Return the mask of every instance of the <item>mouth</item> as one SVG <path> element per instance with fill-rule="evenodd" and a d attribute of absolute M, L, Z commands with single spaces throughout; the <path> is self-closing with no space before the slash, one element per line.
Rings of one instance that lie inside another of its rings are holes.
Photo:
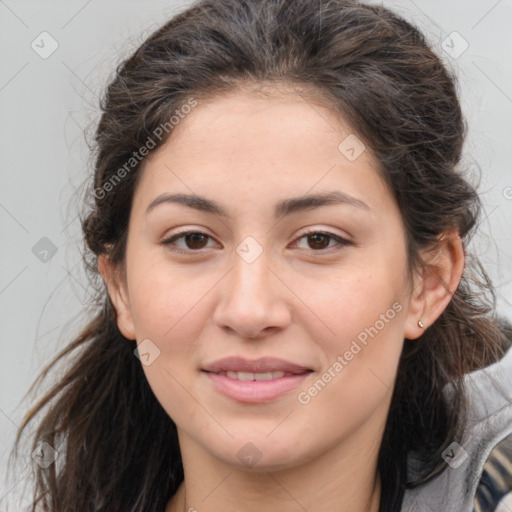
<path fill-rule="evenodd" d="M 298 374 L 313 370 L 305 366 L 282 359 L 271 357 L 265 357 L 255 360 L 251 360 L 240 357 L 232 357 L 234 356 L 220 359 L 204 365 L 203 371 L 214 373 L 225 373 L 229 372 L 241 374 L 248 374 L 260 375 L 281 372 L 285 374 Z M 243 379 L 243 377 L 239 380 L 256 380 L 253 378 Z M 260 380 L 269 380 L 267 377 Z M 280 375 L 277 378 L 284 376 Z"/>
<path fill-rule="evenodd" d="M 255 372 L 248 372 L 224 371 L 214 373 L 217 375 L 225 376 L 229 378 L 242 381 L 266 381 L 285 377 L 289 377 L 297 374 L 289 372 L 277 371 L 253 373 Z"/>
<path fill-rule="evenodd" d="M 313 370 L 304 366 L 276 358 L 263 358 L 252 361 L 236 357 L 232 357 L 219 360 L 205 366 L 202 371 L 212 385 L 215 391 L 232 400 L 243 403 L 261 403 L 273 401 L 290 392 L 301 384 L 303 380 L 311 374 Z"/>

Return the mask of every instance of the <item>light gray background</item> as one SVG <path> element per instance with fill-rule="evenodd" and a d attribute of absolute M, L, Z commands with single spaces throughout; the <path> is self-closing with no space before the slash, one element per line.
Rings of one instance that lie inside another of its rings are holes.
<path fill-rule="evenodd" d="M 98 119 L 98 96 L 118 63 L 141 43 L 146 36 L 189 2 L 185 1 L 31 1 L 0 0 L 0 42 L 2 59 L 0 69 L 0 159 L 1 164 L 0 217 L 2 248 L 0 252 L 0 507 L 23 492 L 23 474 L 13 475 L 5 482 L 6 462 L 21 418 L 31 402 L 21 400 L 38 372 L 84 325 L 88 298 L 87 280 L 82 270 L 79 250 L 81 246 L 80 225 L 77 217 L 81 186 L 91 169 L 84 131 L 90 133 Z M 458 73 L 463 105 L 469 128 L 465 159 L 476 169 L 481 166 L 483 176 L 479 190 L 485 206 L 480 233 L 469 248 L 479 252 L 497 287 L 500 313 L 512 320 L 512 238 L 511 234 L 512 204 L 512 81 L 511 54 L 512 0 L 506 0 L 399 0 L 379 2 L 395 10 L 422 28 L 446 63 Z M 57 252 L 44 263 L 32 249 L 45 236 L 55 245 Z M 58 43 L 57 51 L 44 59 L 30 46 L 34 40 L 41 52 L 50 49 L 50 40 L 39 35 L 46 30 Z"/>

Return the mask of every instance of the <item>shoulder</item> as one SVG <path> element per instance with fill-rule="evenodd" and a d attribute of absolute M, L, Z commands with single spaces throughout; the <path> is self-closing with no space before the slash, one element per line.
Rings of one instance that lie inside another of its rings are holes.
<path fill-rule="evenodd" d="M 512 433 L 496 445 L 491 452 L 484 465 L 482 473 L 477 489 L 474 502 L 474 512 L 508 512 L 512 510 Z"/>
<path fill-rule="evenodd" d="M 464 438 L 461 444 L 453 443 L 442 453 L 449 466 L 434 479 L 419 487 L 405 491 L 401 512 L 437 512 L 441 510 L 445 512 L 512 512 L 512 506 L 503 505 L 512 498 L 506 497 L 512 490 L 512 347 L 507 352 L 500 361 L 465 376 L 465 385 L 468 398 L 468 415 Z M 413 472 L 417 461 L 412 458 L 410 466 Z"/>

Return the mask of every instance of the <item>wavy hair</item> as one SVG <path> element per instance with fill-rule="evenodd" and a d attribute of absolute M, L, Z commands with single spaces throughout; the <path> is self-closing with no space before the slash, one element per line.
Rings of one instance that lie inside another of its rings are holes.
<path fill-rule="evenodd" d="M 81 217 L 84 240 L 84 266 L 93 279 L 98 277 L 98 256 L 106 253 L 114 264 L 123 267 L 131 203 L 140 173 L 139 161 L 110 188 L 117 173 L 169 118 L 193 97 L 199 101 L 248 86 L 284 84 L 323 104 L 346 120 L 373 152 L 400 209 L 406 231 L 409 272 L 422 267 L 421 249 L 436 247 L 445 232 L 456 228 L 466 248 L 478 225 L 482 203 L 461 162 L 466 128 L 458 97 L 456 80 L 416 27 L 388 9 L 347 0 L 204 0 L 197 1 L 148 36 L 136 51 L 118 65 L 100 101 L 101 115 L 94 137 L 94 178 Z M 25 415 L 15 443 L 17 448 L 22 433 L 38 418 L 32 449 L 45 442 L 59 451 L 59 463 L 35 470 L 33 504 L 52 511 L 136 512 L 162 510 L 184 478 L 176 427 L 154 396 L 134 352 L 136 341 L 125 339 L 117 328 L 116 313 L 103 282 L 99 283 L 94 311 L 84 330 L 42 370 L 29 391 L 36 390 L 60 360 L 67 361 L 66 371 Z M 467 403 L 462 376 L 502 358 L 511 330 L 495 315 L 495 289 L 478 259 L 466 253 L 467 261 L 460 284 L 439 319 L 416 341 L 405 340 L 378 460 L 382 486 L 381 510 L 400 504 L 405 489 L 423 484 L 446 469 L 441 454 L 448 444 L 463 437 Z M 422 472 L 411 478 L 406 462 L 412 453 L 422 461 Z M 455 395 L 448 401 L 443 390 L 449 382 Z M 155 145 L 159 148 L 172 133 L 172 128 Z"/>

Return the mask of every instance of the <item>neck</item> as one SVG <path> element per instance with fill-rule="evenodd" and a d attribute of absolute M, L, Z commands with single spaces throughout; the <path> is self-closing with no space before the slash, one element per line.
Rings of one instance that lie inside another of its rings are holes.
<path fill-rule="evenodd" d="M 202 449 L 182 438 L 183 442 L 184 467 L 185 479 L 178 491 L 168 504 L 165 512 L 237 512 L 242 509 L 246 512 L 296 512 L 301 509 L 310 512 L 324 512 L 325 510 L 349 512 L 378 512 L 380 504 L 381 484 L 377 469 L 378 443 L 370 443 L 356 452 L 351 452 L 340 447 L 335 447 L 320 457 L 289 469 L 274 471 L 256 471 L 252 469 L 241 469 L 206 456 Z M 362 446 L 356 443 L 352 446 Z"/>

